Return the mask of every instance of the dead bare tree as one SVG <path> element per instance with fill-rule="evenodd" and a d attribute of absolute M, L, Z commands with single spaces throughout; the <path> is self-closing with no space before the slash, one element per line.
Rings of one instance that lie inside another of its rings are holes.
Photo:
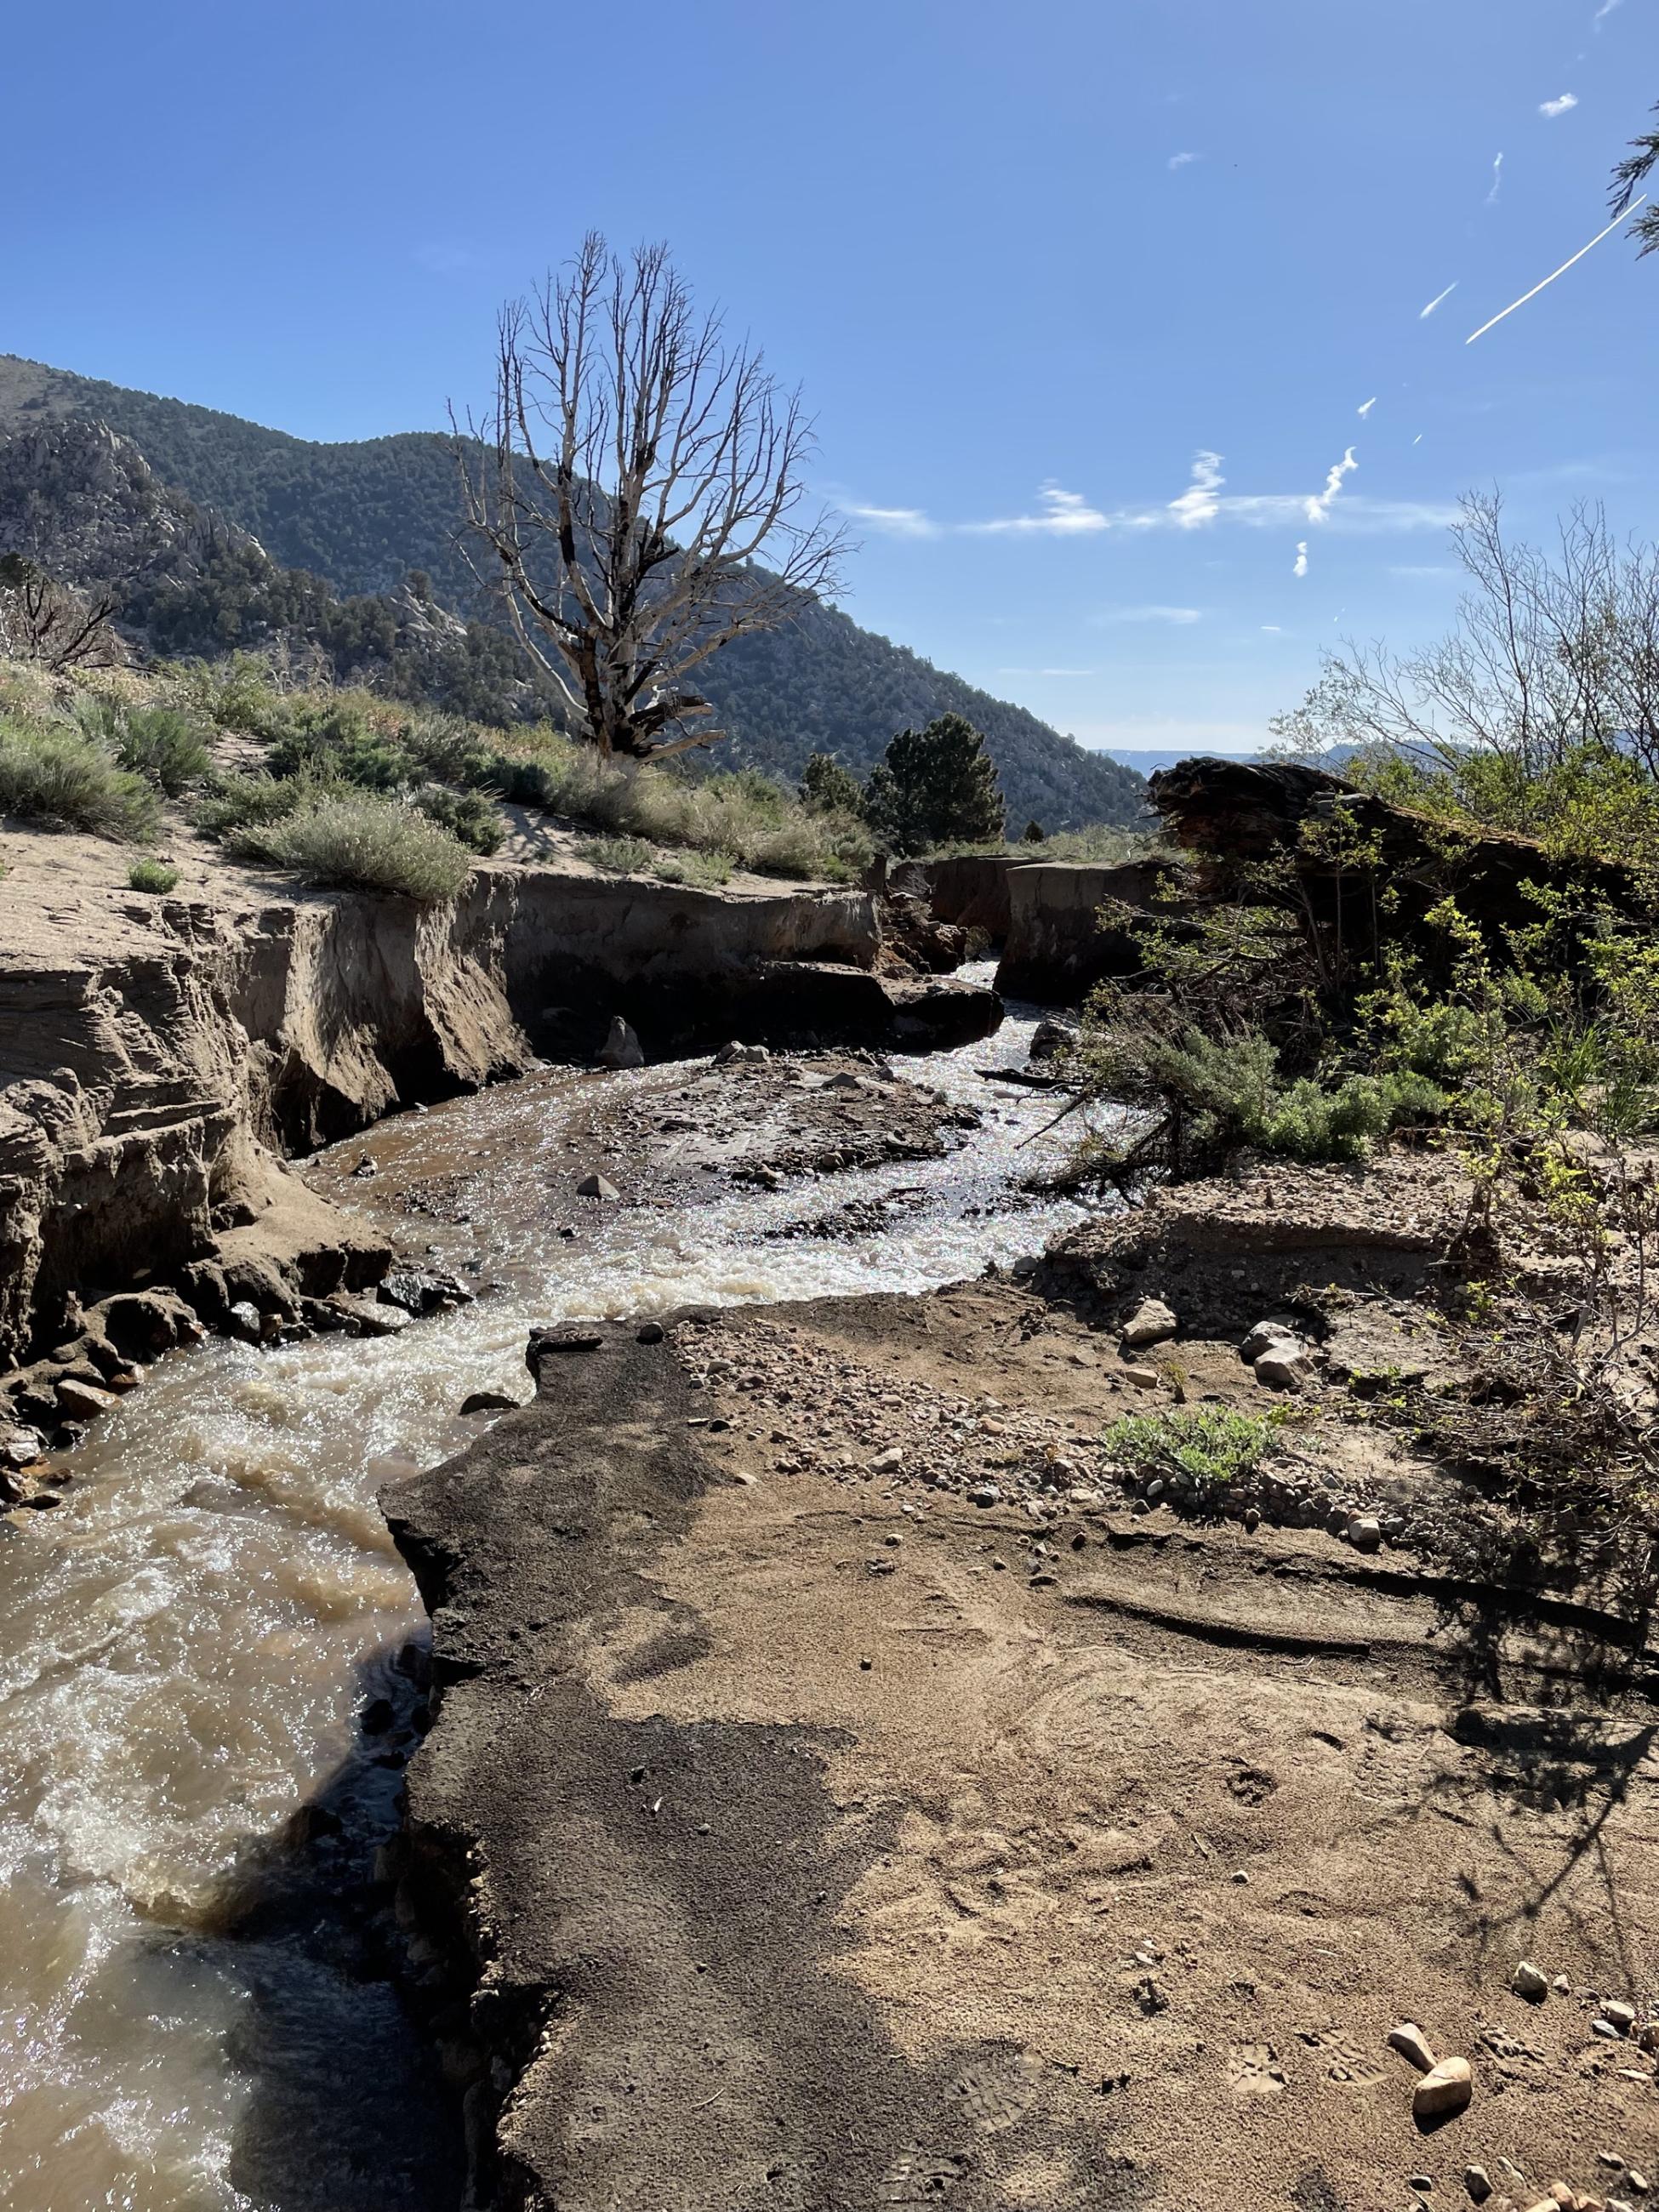
<path fill-rule="evenodd" d="M 1455 768 L 1461 759 L 1490 754 L 1510 766 L 1522 801 L 1538 778 L 1591 745 L 1613 749 L 1659 779 L 1659 548 L 1616 543 L 1599 507 L 1578 507 L 1560 526 L 1557 547 L 1547 551 L 1506 537 L 1498 495 L 1467 495 L 1451 538 L 1471 586 L 1460 603 L 1458 629 L 1424 651 L 1404 658 L 1354 641 L 1325 657 L 1324 675 L 1301 708 L 1273 726 L 1291 750 L 1309 752 L 1340 742 L 1395 749 L 1432 765 Z"/>
<path fill-rule="evenodd" d="M 55 582 L 23 556 L 14 553 L 0 558 L 0 657 L 41 663 L 55 674 L 77 665 L 102 665 L 117 657 L 110 621 L 117 603 L 112 595 L 88 598 Z"/>
<path fill-rule="evenodd" d="M 837 584 L 844 535 L 825 512 L 809 516 L 802 471 L 814 445 L 799 392 L 782 388 L 750 344 L 727 342 L 718 313 L 699 313 L 663 246 L 644 246 L 625 259 L 592 233 L 572 264 L 532 300 L 510 304 L 500 317 L 493 422 L 457 440 L 474 574 L 504 599 L 517 634 L 586 735 L 603 754 L 636 763 L 714 742 L 719 730 L 688 728 L 713 710 L 689 679 L 720 647 L 743 635 L 776 628 Z"/>

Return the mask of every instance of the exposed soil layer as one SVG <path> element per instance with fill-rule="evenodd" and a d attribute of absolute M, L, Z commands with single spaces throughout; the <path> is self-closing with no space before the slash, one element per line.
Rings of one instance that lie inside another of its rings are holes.
<path fill-rule="evenodd" d="M 1499 2202 L 1530 2206 L 1558 2177 L 1596 2203 L 1659 2166 L 1654 2058 L 1632 2034 L 1604 2033 L 1603 2002 L 1653 2001 L 1656 1672 L 1592 1604 L 1518 1616 L 1420 1560 L 1405 1528 L 1381 1557 L 1316 1528 L 1192 1518 L 1121 1489 L 1101 1441 L 1118 1412 L 1156 1401 L 1130 1375 L 1103 1230 L 1062 1297 L 994 1280 L 915 1298 L 880 1297 L 568 1329 L 531 1342 L 538 1395 L 457 1461 L 386 1493 L 386 1512 L 434 1616 L 437 1726 L 410 1769 L 403 1894 L 450 1963 L 441 2026 L 472 2074 L 473 2156 L 482 2203 L 515 2207 L 1170 2206 L 1377 2207 L 1461 2201 L 1468 2164 L 1488 2169 Z M 1269 1395 L 1237 1356 L 1234 1313 L 1194 1296 L 1177 1346 L 1189 1395 L 1259 1405 Z M 1354 1394 L 1322 1348 L 1298 1449 L 1354 1449 L 1344 1480 L 1391 1480 L 1410 1469 L 1348 1417 Z M 1415 1307 L 1389 1272 L 1433 1259 L 1426 1194 L 1419 1243 L 1325 1251 L 1323 1275 L 1404 1329 Z M 1424 2133 L 1412 2121 L 1414 2071 L 1387 2043 L 1406 2019 L 1474 2074 L 1468 2112 Z M 1566 1984 L 1529 2003 L 1509 1988 L 1522 1956 Z M 1217 1302 L 1233 1279 L 1190 1262 L 1186 1279 Z"/>

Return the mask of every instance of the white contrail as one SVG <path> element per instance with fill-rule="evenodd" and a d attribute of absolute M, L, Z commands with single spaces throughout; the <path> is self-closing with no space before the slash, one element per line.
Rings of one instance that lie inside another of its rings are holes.
<path fill-rule="evenodd" d="M 1363 420 L 1366 418 L 1376 403 L 1375 395 L 1358 408 L 1357 412 L 1359 418 Z"/>
<path fill-rule="evenodd" d="M 1427 304 L 1419 313 L 1419 319 L 1425 319 L 1430 317 L 1457 286 L 1458 279 L 1455 281 Z"/>
<path fill-rule="evenodd" d="M 1497 155 L 1493 163 L 1492 185 L 1485 203 L 1488 206 L 1496 205 L 1498 201 L 1501 185 L 1504 154 L 1501 150 Z"/>
<path fill-rule="evenodd" d="M 1522 305 L 1526 304 L 1583 258 L 1602 239 L 1624 221 L 1626 216 L 1644 202 L 1648 196 L 1643 194 L 1616 215 L 1609 223 L 1558 269 L 1476 331 L 1465 342 L 1470 345 Z"/>

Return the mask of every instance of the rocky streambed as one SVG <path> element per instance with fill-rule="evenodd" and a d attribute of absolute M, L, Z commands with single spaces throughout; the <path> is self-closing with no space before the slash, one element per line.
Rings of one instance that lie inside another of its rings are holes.
<path fill-rule="evenodd" d="M 552 1069 L 387 1120 L 283 1176 L 303 1200 L 349 1212 L 356 1237 L 471 1294 L 446 1310 L 374 1336 L 333 1331 L 159 1350 L 143 1380 L 29 1480 L 51 1508 L 13 1512 L 0 1535 L 0 1920 L 6 2106 L 0 2136 L 0 2201 L 40 2212 L 106 2202 L 142 2211 L 433 2212 L 461 2201 L 465 2087 L 441 2014 L 448 1962 L 420 1923 L 399 1924 L 387 1858 L 406 1765 L 428 1726 L 428 1623 L 374 1499 L 376 1488 L 465 1449 L 493 1416 L 459 1410 L 471 1398 L 525 1400 L 527 1333 L 550 1322 L 874 1290 L 910 1291 L 1018 1261 L 1078 1210 L 1020 1194 L 1049 1102 L 985 1085 L 977 1064 L 1022 1056 L 1029 1016 L 995 1042 L 885 1062 L 874 1048 L 669 1064 L 604 1076 Z M 619 1195 L 580 1198 L 591 1173 Z"/>

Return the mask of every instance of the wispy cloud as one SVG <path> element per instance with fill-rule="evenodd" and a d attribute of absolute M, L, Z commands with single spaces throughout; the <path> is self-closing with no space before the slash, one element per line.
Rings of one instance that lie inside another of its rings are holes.
<path fill-rule="evenodd" d="M 1183 626 L 1197 623 L 1201 618 L 1201 610 L 1181 605 L 1150 604 L 1118 607 L 1106 611 L 1098 619 L 1102 622 L 1117 623 L 1153 623 Z"/>
<path fill-rule="evenodd" d="M 1200 449 L 1194 457 L 1189 488 L 1169 503 L 1168 514 L 1182 529 L 1192 529 L 1214 520 L 1219 510 L 1218 494 L 1225 480 L 1221 472 L 1221 455 L 1210 449 Z"/>
<path fill-rule="evenodd" d="M 1547 118 L 1554 118 L 1575 108 L 1578 104 L 1577 96 L 1569 92 L 1540 104 L 1539 112 Z"/>
<path fill-rule="evenodd" d="M 1374 395 L 1356 410 L 1358 418 L 1364 421 L 1376 404 L 1376 398 Z"/>
<path fill-rule="evenodd" d="M 1099 672 L 1092 668 L 1044 666 L 1037 667 L 1018 666 L 1005 666 L 998 669 L 995 673 L 1003 677 L 1056 678 L 1084 678 L 1095 677 Z"/>
<path fill-rule="evenodd" d="M 850 516 L 882 533 L 906 538 L 927 538 L 940 535 L 940 527 L 924 511 L 914 508 L 848 504 L 843 510 Z"/>
<path fill-rule="evenodd" d="M 1621 0 L 1602 0 L 1602 3 L 1597 9 L 1593 20 L 1593 26 L 1599 28 L 1601 22 L 1621 3 Z"/>
<path fill-rule="evenodd" d="M 1263 635 L 1282 635 L 1282 626 L 1276 624 L 1261 624 L 1261 629 Z"/>
<path fill-rule="evenodd" d="M 1486 198 L 1485 205 L 1492 206 L 1498 203 L 1502 179 L 1502 172 L 1504 155 L 1501 150 L 1496 155 L 1492 167 L 1492 179 L 1491 187 Z M 1618 0 L 1611 0 L 1611 4 L 1618 5 Z"/>
<path fill-rule="evenodd" d="M 1388 572 L 1391 576 L 1406 580 L 1443 580 L 1458 575 L 1461 572 L 1455 567 L 1446 564 L 1390 564 Z"/>
<path fill-rule="evenodd" d="M 463 244 L 441 240 L 428 240 L 415 246 L 410 258 L 430 273 L 441 276 L 459 276 L 481 270 L 487 265 L 485 257 L 471 246 Z"/>
<path fill-rule="evenodd" d="M 1458 280 L 1455 280 L 1419 311 L 1419 320 L 1428 319 L 1457 287 Z"/>
<path fill-rule="evenodd" d="M 1358 467 L 1354 447 L 1349 446 L 1340 461 L 1329 468 L 1322 491 L 1305 501 L 1305 511 L 1307 520 L 1322 524 L 1326 520 L 1347 476 Z"/>
<path fill-rule="evenodd" d="M 1176 153 L 1168 159 L 1167 167 L 1173 173 L 1198 161 L 1201 157 L 1196 151 L 1183 150 Z"/>
<path fill-rule="evenodd" d="M 1309 520 L 1345 535 L 1384 535 L 1446 528 L 1457 520 L 1456 507 L 1443 502 L 1375 498 L 1351 493 L 1338 500 L 1346 479 L 1358 465 L 1353 448 L 1348 448 L 1318 492 L 1225 493 L 1221 455 L 1208 448 L 1194 454 L 1188 488 L 1164 505 L 1103 508 L 1085 495 L 1051 483 L 1042 488 L 1036 513 L 945 522 L 918 507 L 839 501 L 848 517 L 879 534 L 906 540 L 937 540 L 954 537 L 1090 537 L 1114 531 L 1141 532 L 1232 525 L 1267 529 Z"/>
<path fill-rule="evenodd" d="M 1308 573 L 1308 541 L 1297 541 L 1296 558 L 1292 572 L 1294 577 L 1297 579 L 1305 578 Z"/>
<path fill-rule="evenodd" d="M 1040 512 L 962 525 L 966 531 L 988 534 L 1050 534 L 1066 536 L 1098 532 L 1111 527 L 1111 518 L 1089 503 L 1083 495 L 1067 490 L 1052 483 L 1042 485 L 1039 493 Z"/>

